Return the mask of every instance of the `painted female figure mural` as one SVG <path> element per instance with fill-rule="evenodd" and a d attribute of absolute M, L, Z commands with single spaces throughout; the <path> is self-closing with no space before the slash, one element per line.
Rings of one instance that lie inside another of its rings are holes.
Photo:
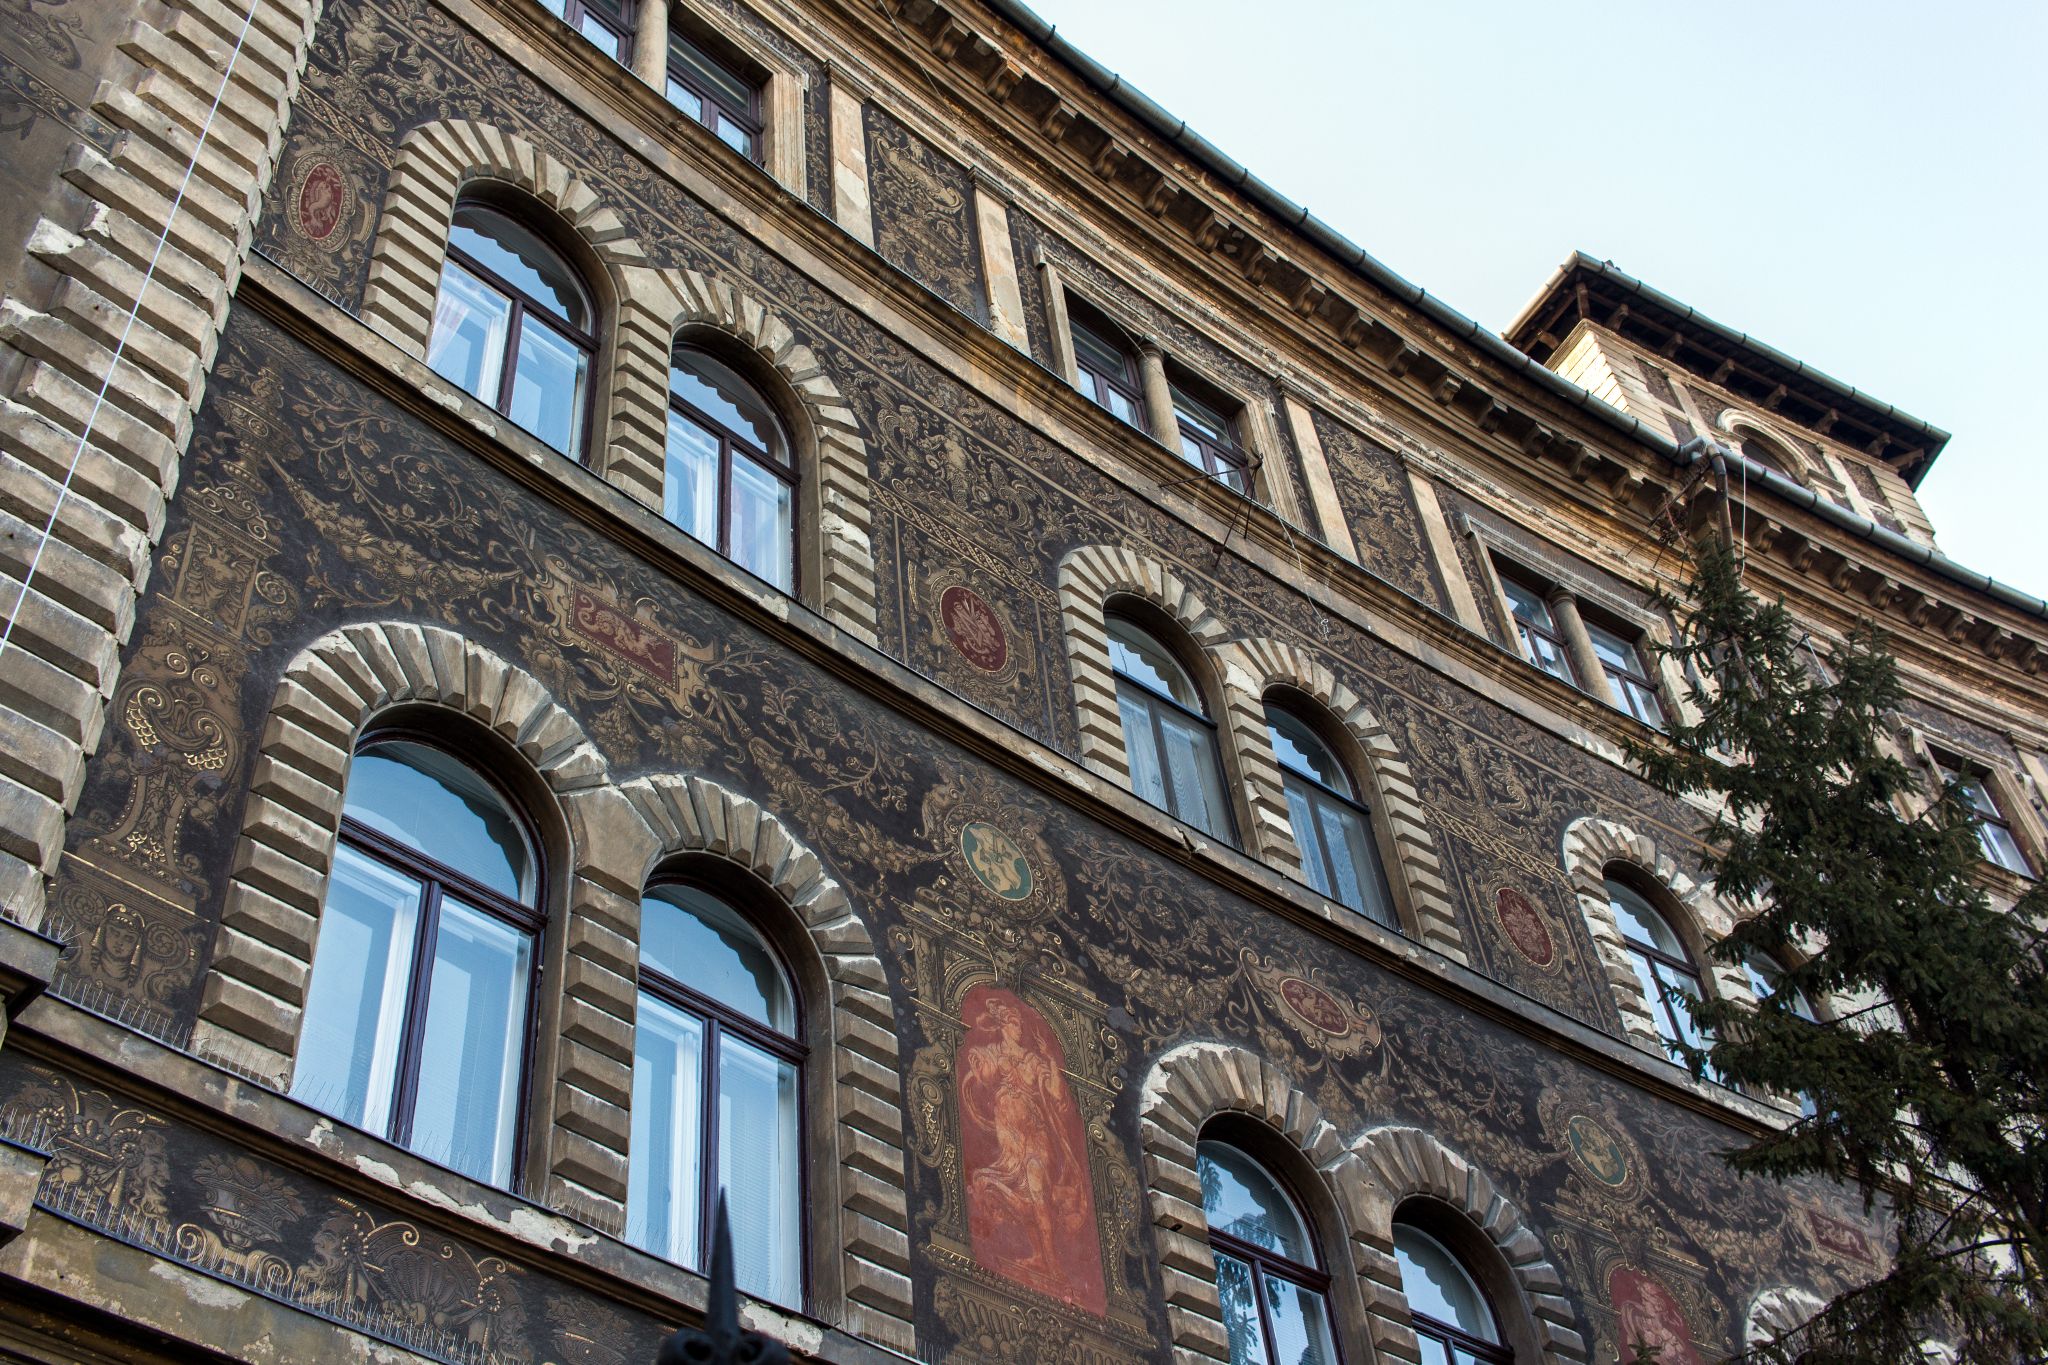
<path fill-rule="evenodd" d="M 1064 1054 L 1055 1035 L 1038 1012 L 1007 989 L 983 985 L 967 992 L 961 1015 L 969 1027 L 956 1059 L 965 1185 L 973 1255 L 983 1267 L 1038 1292 L 1101 1315 L 1106 1304 L 1092 1188 L 1081 1117 L 1064 1073 Z"/>

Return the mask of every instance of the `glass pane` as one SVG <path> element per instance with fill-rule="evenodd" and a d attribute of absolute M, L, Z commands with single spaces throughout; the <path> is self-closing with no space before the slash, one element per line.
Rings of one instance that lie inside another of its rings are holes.
<path fill-rule="evenodd" d="M 1603 663 L 1628 673 L 1642 675 L 1643 669 L 1636 647 L 1613 632 L 1587 621 L 1585 627 L 1594 650 Z"/>
<path fill-rule="evenodd" d="M 1120 391 L 1112 389 L 1107 392 L 1107 408 L 1119 419 L 1133 426 L 1142 426 L 1136 401 Z"/>
<path fill-rule="evenodd" d="M 785 1034 L 793 1034 L 796 1024 L 794 997 L 780 963 L 760 937 L 736 912 L 712 895 L 690 886 L 671 884 L 650 888 L 642 902 L 641 955 L 643 964 L 745 1016 Z"/>
<path fill-rule="evenodd" d="M 666 82 L 666 95 L 669 101 L 693 118 L 702 120 L 704 107 L 702 98 L 672 76 Z"/>
<path fill-rule="evenodd" d="M 1525 626 L 1517 628 L 1525 656 L 1540 669 L 1566 682 L 1576 684 L 1576 680 L 1566 653 L 1558 642 Z"/>
<path fill-rule="evenodd" d="M 690 1268 L 698 1266 L 702 1161 L 702 1117 L 704 1026 L 697 1018 L 643 992 L 636 1022 L 627 1207 L 627 1238 L 636 1245 Z"/>
<path fill-rule="evenodd" d="M 388 1132 L 422 891 L 421 884 L 342 843 L 337 849 L 321 919 L 290 1093 L 295 1097 L 348 1123 L 382 1134 Z"/>
<path fill-rule="evenodd" d="M 1166 749 L 1164 757 L 1170 809 L 1182 820 L 1218 838 L 1224 838 L 1230 828 L 1228 810 L 1221 782 L 1214 731 L 1201 722 L 1161 708 L 1159 716 Z"/>
<path fill-rule="evenodd" d="M 1173 407 L 1179 423 L 1208 444 L 1230 448 L 1235 446 L 1234 435 L 1227 420 L 1216 408 L 1197 399 L 1175 386 L 1172 391 Z"/>
<path fill-rule="evenodd" d="M 592 17 L 586 15 L 581 25 L 582 35 L 615 60 L 619 59 L 621 47 L 619 36 Z"/>
<path fill-rule="evenodd" d="M 778 464 L 788 464 L 788 453 L 780 425 L 769 406 L 749 382 L 703 351 L 685 347 L 677 349 L 670 372 L 670 391 L 713 424 Z"/>
<path fill-rule="evenodd" d="M 1274 1358 L 1286 1365 L 1334 1365 L 1336 1358 L 1331 1335 L 1329 1316 L 1322 1295 L 1269 1274 L 1264 1279 L 1267 1312 L 1273 1336 Z"/>
<path fill-rule="evenodd" d="M 1653 962 L 1640 952 L 1630 951 L 1629 960 L 1650 1013 L 1660 1035 L 1668 1043 L 1675 1041 L 1677 1035 L 1662 996 L 1662 985 Z"/>
<path fill-rule="evenodd" d="M 2002 824 L 1986 822 L 1979 825 L 1980 842 L 1984 848 L 1988 859 L 1997 865 L 2025 876 L 2033 876 L 2033 869 L 2009 828 Z"/>
<path fill-rule="evenodd" d="M 1199 694 L 1185 671 L 1171 653 L 1149 635 L 1123 620 L 1111 618 L 1107 623 L 1110 658 L 1115 671 L 1194 711 L 1206 713 Z"/>
<path fill-rule="evenodd" d="M 1196 468 L 1205 470 L 1209 468 L 1209 460 L 1201 443 L 1182 430 L 1179 442 L 1179 451 L 1183 459 Z"/>
<path fill-rule="evenodd" d="M 1663 1007 L 1668 1011 L 1679 1038 L 1694 1048 L 1706 1047 L 1710 1041 L 1708 1033 L 1695 1022 L 1686 1002 L 1700 998 L 1701 986 L 1697 977 L 1674 969 L 1659 962 L 1654 968 L 1660 985 L 1676 992 L 1677 998 L 1666 1001 Z"/>
<path fill-rule="evenodd" d="M 1512 579 L 1501 578 L 1502 587 L 1515 617 L 1538 626 L 1547 632 L 1554 632 L 1555 626 L 1547 603 L 1539 593 Z"/>
<path fill-rule="evenodd" d="M 572 455 L 580 453 L 587 354 L 571 340 L 541 322 L 535 313 L 527 312 L 522 328 L 508 417 L 559 451 Z"/>
<path fill-rule="evenodd" d="M 1412 1312 L 1449 1324 L 1485 1341 L 1498 1344 L 1500 1339 L 1492 1312 L 1479 1288 L 1453 1254 L 1432 1236 L 1408 1224 L 1396 1223 L 1394 1229 L 1395 1250 L 1403 1289 Z"/>
<path fill-rule="evenodd" d="M 1133 792 L 1149 803 L 1164 808 L 1167 804 L 1167 793 L 1163 763 L 1155 740 L 1152 722 L 1152 703 L 1134 690 L 1119 685 L 1118 701 Z"/>
<path fill-rule="evenodd" d="M 735 122 L 721 111 L 717 114 L 714 126 L 715 135 L 723 142 L 744 156 L 751 158 L 753 154 L 753 137 L 751 132 L 742 125 Z"/>
<path fill-rule="evenodd" d="M 531 936 L 456 900 L 443 898 L 430 983 L 411 1146 L 423 1156 L 500 1187 L 510 1185 L 523 1066 L 533 942 Z"/>
<path fill-rule="evenodd" d="M 1218 1286 L 1224 1324 L 1229 1336 L 1231 1365 L 1269 1365 L 1258 1305 L 1254 1294 L 1252 1273 L 1247 1263 L 1219 1251 L 1215 1256 Z"/>
<path fill-rule="evenodd" d="M 752 460 L 736 455 L 732 465 L 732 497 L 730 558 L 742 568 L 788 592 L 793 583 L 792 520 L 794 491 L 788 483 Z"/>
<path fill-rule="evenodd" d="M 695 41 L 683 34 L 672 30 L 670 34 L 669 61 L 702 89 L 727 102 L 735 109 L 751 109 L 753 102 L 754 86 L 727 65 L 714 58 Z"/>
<path fill-rule="evenodd" d="M 1289 1198 L 1262 1167 L 1239 1150 L 1222 1142 L 1202 1141 L 1197 1144 L 1198 1172 L 1202 1184 L 1204 1209 L 1212 1231 L 1220 1231 L 1306 1266 L 1318 1264 L 1304 1224 Z"/>
<path fill-rule="evenodd" d="M 1674 958 L 1689 960 L 1689 955 L 1667 922 L 1642 896 L 1626 886 L 1611 880 L 1606 883 L 1611 908 L 1624 937 L 1646 944 Z"/>
<path fill-rule="evenodd" d="M 671 408 L 668 415 L 664 485 L 664 516 L 700 541 L 715 548 L 718 544 L 718 508 L 719 440 L 693 418 Z"/>
<path fill-rule="evenodd" d="M 1135 371 L 1127 351 L 1113 340 L 1076 321 L 1070 326 L 1078 367 L 1084 374 L 1084 381 L 1091 373 L 1125 384 L 1129 384 Z M 1092 388 L 1085 381 L 1083 388 Z"/>
<path fill-rule="evenodd" d="M 518 819 L 477 772 L 441 750 L 408 741 L 381 742 L 357 754 L 350 764 L 344 814 L 511 898 L 533 904 L 534 858 Z"/>
<path fill-rule="evenodd" d="M 1337 898 L 1355 909 L 1366 909 L 1365 885 L 1373 875 L 1373 863 L 1362 822 L 1355 811 L 1324 798 L 1316 803 L 1316 811 L 1337 886 Z"/>
<path fill-rule="evenodd" d="M 1307 777 L 1345 796 L 1354 794 L 1350 780 L 1330 750 L 1306 724 L 1285 710 L 1267 704 L 1265 711 L 1269 734 L 1277 757 L 1284 768 Z"/>
<path fill-rule="evenodd" d="M 500 213 L 477 204 L 458 205 L 451 221 L 449 247 L 462 251 L 506 283 L 581 331 L 590 330 L 590 312 L 580 283 L 557 253 L 529 229 Z"/>
<path fill-rule="evenodd" d="M 800 1303 L 801 1208 L 797 1143 L 797 1068 L 728 1033 L 723 1035 L 719 1075 L 718 1140 L 720 1185 L 726 1197 L 734 1245 L 736 1282 L 742 1290 L 784 1305 Z"/>
<path fill-rule="evenodd" d="M 1296 779 L 1283 776 L 1283 789 L 1288 805 L 1290 822 L 1310 885 L 1320 894 L 1335 898 L 1336 894 L 1323 851 L 1321 834 L 1308 788 Z"/>
<path fill-rule="evenodd" d="M 427 358 L 429 367 L 446 379 L 494 407 L 498 399 L 511 313 L 510 301 L 454 261 L 443 264 Z"/>

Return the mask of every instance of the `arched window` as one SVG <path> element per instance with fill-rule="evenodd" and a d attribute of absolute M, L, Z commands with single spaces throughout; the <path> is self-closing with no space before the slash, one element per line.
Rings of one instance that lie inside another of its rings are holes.
<path fill-rule="evenodd" d="M 579 457 L 584 447 L 590 370 L 595 349 L 593 305 L 580 279 L 556 251 L 531 230 L 493 208 L 470 200 L 457 203 L 451 222 L 427 355 L 429 366 L 561 452 Z"/>
<path fill-rule="evenodd" d="M 778 417 L 751 384 L 702 349 L 681 345 L 674 353 L 671 370 L 664 484 L 664 512 L 667 518 L 742 568 L 788 592 L 796 586 L 794 522 L 797 474 L 789 440 Z"/>
<path fill-rule="evenodd" d="M 387 737 L 363 744 L 350 766 L 340 833 L 319 927 L 291 1090 L 293 1096 L 471 1177 L 509 1188 L 514 1178 L 538 939 L 542 929 L 539 858 L 531 832 L 503 795 L 475 769 L 441 749 L 411 738 Z"/>
<path fill-rule="evenodd" d="M 1183 821 L 1219 839 L 1232 840 L 1233 825 L 1223 785 L 1216 729 L 1189 674 L 1169 650 L 1150 635 L 1122 618 L 1111 616 L 1106 620 L 1110 658 L 1117 678 L 1117 695 L 1133 791 Z"/>
<path fill-rule="evenodd" d="M 1278 1182 L 1247 1154 L 1226 1143 L 1205 1139 L 1197 1143 L 1197 1164 L 1224 1322 L 1230 1341 L 1232 1365 L 1336 1365 L 1337 1357 L 1328 1302 L 1329 1281 L 1303 1216 Z"/>
<path fill-rule="evenodd" d="M 1372 832 L 1367 807 L 1360 801 L 1357 787 L 1333 752 L 1302 719 L 1269 701 L 1264 706 L 1269 735 L 1279 764 L 1292 828 L 1310 884 L 1321 894 L 1336 899 L 1385 925 L 1398 928 L 1398 921 Z"/>
<path fill-rule="evenodd" d="M 1079 388 L 1087 397 L 1122 420 L 1141 429 L 1145 427 L 1143 389 L 1135 353 L 1118 328 L 1077 301 L 1069 301 L 1069 317 Z"/>
<path fill-rule="evenodd" d="M 717 1198 L 723 1191 L 731 1217 L 737 1285 L 751 1294 L 793 1307 L 802 1305 L 802 1209 L 799 1103 L 802 1060 L 797 1002 L 788 974 L 774 952 L 731 905 L 690 884 L 671 883 L 652 886 L 642 900 L 640 987 L 635 1043 L 626 1233 L 634 1243 L 693 1269 L 707 1268 Z"/>
<path fill-rule="evenodd" d="M 1702 1049 L 1712 1041 L 1693 1019 L 1684 1001 L 1702 998 L 1702 974 L 1669 922 L 1638 891 L 1610 877 L 1606 883 L 1610 906 L 1656 1027 L 1674 1057 L 1679 1057 L 1678 1043 Z M 1676 991 L 1678 999 L 1667 998 L 1667 991 Z"/>
<path fill-rule="evenodd" d="M 1500 1326 L 1486 1295 L 1456 1256 L 1433 1236 L 1412 1224 L 1397 1221 L 1393 1228 L 1395 1255 L 1421 1353 L 1421 1365 L 1512 1365 L 1513 1353 L 1503 1340 Z"/>

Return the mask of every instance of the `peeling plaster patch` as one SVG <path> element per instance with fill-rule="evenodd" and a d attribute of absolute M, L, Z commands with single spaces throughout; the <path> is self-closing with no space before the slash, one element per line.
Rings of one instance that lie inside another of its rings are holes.
<path fill-rule="evenodd" d="M 559 1251 L 575 1251 L 594 1244 L 599 1240 L 595 1234 L 579 1228 L 568 1221 L 535 1209 L 522 1207 L 514 1210 L 509 1222 L 511 1231 L 525 1240 L 545 1244 Z"/>
<path fill-rule="evenodd" d="M 789 1316 L 767 1305 L 745 1301 L 739 1310 L 743 1327 L 777 1338 L 798 1353 L 815 1356 L 824 1346 L 824 1332 L 813 1323 Z"/>
<path fill-rule="evenodd" d="M 200 1276 L 166 1261 L 156 1260 L 150 1264 L 149 1273 L 154 1277 L 165 1280 L 182 1290 L 186 1297 L 200 1307 L 219 1310 L 240 1310 L 247 1305 L 248 1295 L 224 1283 Z"/>

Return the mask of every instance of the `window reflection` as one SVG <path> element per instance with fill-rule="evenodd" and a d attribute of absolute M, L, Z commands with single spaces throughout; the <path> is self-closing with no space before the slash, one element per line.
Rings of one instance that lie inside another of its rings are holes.
<path fill-rule="evenodd" d="M 1202 709 L 1201 698 L 1188 674 L 1163 644 L 1127 621 L 1112 616 L 1107 622 L 1109 653 L 1117 681 L 1117 697 L 1133 791 L 1145 800 L 1216 838 L 1231 839 L 1232 826 L 1222 778 L 1215 726 Z"/>
<path fill-rule="evenodd" d="M 522 821 L 480 773 L 446 752 L 415 741 L 389 740 L 366 746 L 351 763 L 337 850 L 322 914 L 291 1087 L 293 1096 L 465 1174 L 504 1187 L 513 1183 L 536 946 L 541 926 L 535 849 Z"/>
<path fill-rule="evenodd" d="M 1336 1354 L 1327 1299 L 1328 1282 L 1305 1222 L 1289 1196 L 1256 1161 L 1232 1145 L 1205 1139 L 1197 1144 L 1197 1165 L 1232 1365 L 1335 1365 Z"/>
<path fill-rule="evenodd" d="M 796 471 L 784 428 L 760 393 L 730 368 L 701 349 L 685 346 L 676 350 L 671 370 L 663 511 L 669 520 L 751 573 L 786 591 L 794 590 Z"/>

